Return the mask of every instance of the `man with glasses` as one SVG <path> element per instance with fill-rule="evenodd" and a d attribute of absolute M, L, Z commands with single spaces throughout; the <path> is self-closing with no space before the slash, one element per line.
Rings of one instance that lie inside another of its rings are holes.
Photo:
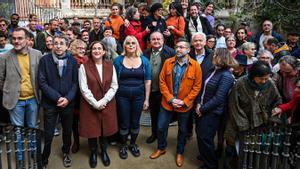
<path fill-rule="evenodd" d="M 164 44 L 164 38 L 162 33 L 158 32 L 153 32 L 150 36 L 150 40 L 151 48 L 146 49 L 144 52 L 144 56 L 145 56 L 150 60 L 151 66 L 151 89 L 149 105 L 151 118 L 151 122 L 152 132 L 151 136 L 147 138 L 146 142 L 149 144 L 154 142 L 157 138 L 157 128 L 158 114 L 160 110 L 160 104 L 162 96 L 159 87 L 159 75 L 161 71 L 162 67 L 164 63 L 167 59 L 172 57 L 176 54 L 175 50 L 169 47 Z"/>
<path fill-rule="evenodd" d="M 14 47 L 13 49 L 7 52 L 2 56 L 0 58 L 0 90 L 6 92 L 3 92 L 3 105 L 9 112 L 10 118 L 12 125 L 22 127 L 26 126 L 30 128 L 37 128 L 38 109 L 39 97 L 39 89 L 37 84 L 38 68 L 40 59 L 42 56 L 41 52 L 34 49 L 28 47 L 29 35 L 30 34 L 27 29 L 23 28 L 15 28 L 12 34 L 12 43 Z M 16 131 L 17 135 L 17 156 L 18 164 L 19 168 L 22 168 L 24 158 L 22 153 L 23 147 L 21 137 L 21 129 L 17 127 Z"/>
<path fill-rule="evenodd" d="M 5 19 L 4 18 L 0 18 L 0 33 L 2 33 L 9 34 L 8 30 L 8 26 L 9 22 Z"/>
<path fill-rule="evenodd" d="M 202 73 L 201 68 L 197 62 L 189 56 L 190 47 L 189 43 L 185 40 L 180 39 L 176 46 L 176 55 L 165 62 L 161 71 L 160 76 L 160 89 L 162 96 L 161 109 L 158 116 L 158 129 L 157 135 L 158 143 L 157 150 L 149 156 L 151 159 L 155 159 L 166 153 L 167 141 L 168 127 L 173 115 L 176 115 L 178 119 L 178 127 L 177 148 L 176 163 L 178 167 L 182 166 L 184 162 L 184 148 L 186 143 L 186 139 L 185 139 L 187 131 L 189 119 L 189 116 L 192 111 L 194 101 L 199 92 L 201 88 L 202 80 Z"/>
<path fill-rule="evenodd" d="M 42 158 L 43 165 L 47 168 L 48 164 L 48 160 L 51 152 L 51 146 L 54 134 L 56 123 L 58 116 L 60 117 L 63 130 L 63 144 L 62 148 L 63 156 L 63 163 L 64 167 L 70 167 L 72 161 L 70 155 L 71 138 L 72 130 L 73 112 L 78 85 L 78 67 L 76 61 L 71 54 L 66 51 L 69 45 L 69 41 L 67 37 L 63 36 L 56 36 L 53 40 L 53 46 L 52 53 L 46 55 L 40 60 L 38 80 L 42 93 L 44 113 L 45 146 L 44 147 Z"/>
<path fill-rule="evenodd" d="M 266 37 L 267 38 L 271 36 L 272 36 L 278 40 L 280 42 L 284 41 L 283 40 L 282 36 L 273 30 L 273 25 L 271 21 L 269 20 L 265 20 L 262 25 L 262 29 L 263 31 L 257 34 L 257 35 L 253 37 L 252 42 L 254 42 L 256 44 L 257 50 L 262 49 L 264 49 L 264 47 L 263 43 Z"/>

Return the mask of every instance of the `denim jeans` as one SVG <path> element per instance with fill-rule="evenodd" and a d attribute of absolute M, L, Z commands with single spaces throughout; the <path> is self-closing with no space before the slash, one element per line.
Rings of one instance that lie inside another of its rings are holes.
<path fill-rule="evenodd" d="M 161 150 L 165 150 L 167 146 L 167 139 L 169 124 L 171 120 L 173 115 L 177 115 L 178 117 L 178 126 L 177 145 L 177 154 L 182 154 L 184 153 L 184 149 L 186 142 L 186 137 L 188 124 L 189 120 L 189 116 L 191 112 L 192 111 L 184 112 L 177 112 L 165 110 L 165 109 L 161 107 L 158 117 L 158 131 L 157 135 L 158 141 L 158 149 Z"/>
<path fill-rule="evenodd" d="M 143 108 L 143 104 L 145 99 L 145 89 L 143 84 L 142 86 L 134 87 L 120 86 L 117 93 L 116 98 L 118 111 L 119 119 L 120 134 L 121 136 L 125 136 L 129 134 L 134 134 L 136 138 L 137 137 L 140 127 L 140 119 Z"/>
<path fill-rule="evenodd" d="M 23 159 L 22 152 L 23 148 L 22 143 L 21 128 L 19 127 L 23 127 L 25 126 L 31 128 L 37 128 L 38 107 L 38 104 L 36 98 L 34 98 L 36 97 L 25 100 L 19 100 L 16 105 L 12 110 L 9 110 L 10 114 L 10 118 L 12 125 L 17 126 L 15 133 L 16 133 L 16 137 L 18 153 L 18 160 L 22 160 Z M 32 149 L 36 145 L 33 145 L 32 135 L 30 132 L 31 144 Z"/>
<path fill-rule="evenodd" d="M 72 130 L 73 114 L 74 107 L 71 105 L 69 105 L 65 108 L 45 109 L 44 110 L 44 124 L 45 144 L 42 157 L 43 163 L 46 164 L 48 163 L 48 159 L 50 155 L 52 142 L 54 136 L 54 132 L 58 116 L 61 118 L 61 123 L 63 131 L 63 132 L 62 136 L 63 140 L 62 152 L 68 154 L 70 149 L 71 143 Z"/>

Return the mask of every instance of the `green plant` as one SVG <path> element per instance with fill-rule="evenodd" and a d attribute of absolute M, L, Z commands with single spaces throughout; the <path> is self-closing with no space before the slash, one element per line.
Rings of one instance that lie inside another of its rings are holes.
<path fill-rule="evenodd" d="M 262 1 L 262 2 L 257 8 L 252 11 L 252 14 L 260 26 L 262 22 L 267 19 L 272 21 L 275 28 L 281 33 L 285 33 L 291 31 L 300 31 L 300 1 L 294 0 L 265 0 L 267 1 Z"/>

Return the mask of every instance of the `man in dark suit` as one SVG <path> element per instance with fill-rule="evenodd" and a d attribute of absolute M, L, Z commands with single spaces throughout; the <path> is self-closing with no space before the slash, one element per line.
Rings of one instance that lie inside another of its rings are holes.
<path fill-rule="evenodd" d="M 151 74 L 152 78 L 151 79 L 152 83 L 151 83 L 150 104 L 150 110 L 151 120 L 152 132 L 151 136 L 145 141 L 149 144 L 155 141 L 157 137 L 157 126 L 158 114 L 160 110 L 161 97 L 162 97 L 159 87 L 159 75 L 165 60 L 174 56 L 176 55 L 175 50 L 165 45 L 164 44 L 164 37 L 162 33 L 158 32 L 153 32 L 150 36 L 150 41 L 152 48 L 149 48 L 144 51 L 144 55 L 148 58 L 149 58 L 151 65 Z"/>
<path fill-rule="evenodd" d="M 69 154 L 71 144 L 71 140 L 73 112 L 78 85 L 78 67 L 76 61 L 71 54 L 67 52 L 68 44 L 69 46 L 68 38 L 64 36 L 58 36 L 54 38 L 53 48 L 53 52 L 49 54 L 44 56 L 40 61 L 38 79 L 42 94 L 44 113 L 45 144 L 42 157 L 43 165 L 47 168 L 48 163 L 48 159 L 50 155 L 52 142 L 57 118 L 60 117 L 63 130 L 63 144 L 62 148 L 63 156 L 63 163 L 65 167 L 70 167 L 72 162 L 71 158 Z"/>
<path fill-rule="evenodd" d="M 214 54 L 208 51 L 210 50 L 205 49 L 206 40 L 206 36 L 204 33 L 200 32 L 195 32 L 191 38 L 192 47 L 190 52 L 189 55 L 200 64 L 202 71 L 202 77 L 205 78 L 209 73 L 213 68 L 214 70 L 214 65 L 212 63 L 213 55 Z M 190 117 L 188 125 L 188 132 L 187 137 L 188 139 L 192 137 L 193 133 L 193 114 L 191 114 Z"/>

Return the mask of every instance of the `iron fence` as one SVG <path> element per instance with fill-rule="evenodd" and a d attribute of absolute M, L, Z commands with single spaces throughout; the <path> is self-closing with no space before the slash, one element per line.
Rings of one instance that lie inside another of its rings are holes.
<path fill-rule="evenodd" d="M 239 168 L 244 169 L 300 169 L 300 135 L 299 124 L 289 125 L 282 125 L 277 123 L 273 123 L 273 125 L 262 127 L 252 130 L 248 131 L 243 134 L 242 143 L 240 147 L 240 152 L 239 156 L 240 162 Z"/>
<path fill-rule="evenodd" d="M 41 169 L 40 148 L 41 143 L 39 140 L 39 130 L 35 129 L 21 127 L 11 126 L 6 126 L 2 128 L 4 133 L 0 136 L 0 169 L 10 169 L 14 168 L 19 169 Z"/>

